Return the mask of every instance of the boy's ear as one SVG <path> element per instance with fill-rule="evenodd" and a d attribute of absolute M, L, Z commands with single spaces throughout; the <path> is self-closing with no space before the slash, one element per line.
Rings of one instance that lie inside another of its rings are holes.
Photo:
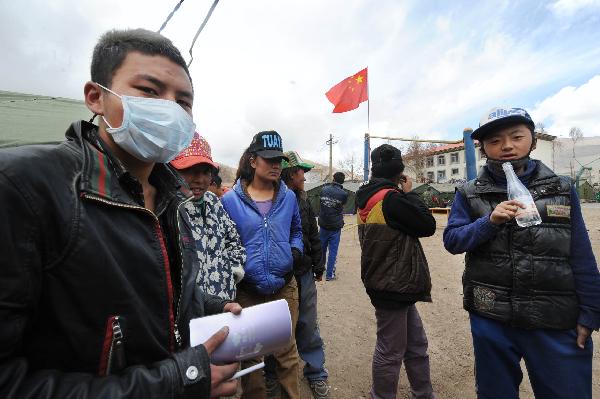
<path fill-rule="evenodd" d="M 97 115 L 104 115 L 102 90 L 95 82 L 88 81 L 84 86 L 84 97 L 85 103 L 88 109 L 92 112 Z"/>
<path fill-rule="evenodd" d="M 532 140 L 532 144 L 531 147 L 530 152 L 536 149 L 537 142 L 537 138 L 534 136 Z"/>

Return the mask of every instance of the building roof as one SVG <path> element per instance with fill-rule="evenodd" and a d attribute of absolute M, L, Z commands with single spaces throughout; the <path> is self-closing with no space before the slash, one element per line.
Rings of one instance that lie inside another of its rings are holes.
<path fill-rule="evenodd" d="M 83 102 L 77 100 L 55 97 L 0 91 L 0 138 L 0 147 L 39 143 L 56 143 L 64 140 L 64 133 L 72 122 L 83 119 L 89 119 L 92 115 Z"/>
<path fill-rule="evenodd" d="M 460 143 L 448 144 L 442 145 L 431 149 L 432 153 L 441 153 L 450 151 L 454 151 L 458 150 L 463 149 L 464 145 L 461 141 Z"/>

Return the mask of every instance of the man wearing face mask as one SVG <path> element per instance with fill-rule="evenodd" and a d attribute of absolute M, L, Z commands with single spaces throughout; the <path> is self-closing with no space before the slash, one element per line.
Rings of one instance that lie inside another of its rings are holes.
<path fill-rule="evenodd" d="M 167 164 L 191 142 L 194 131 L 191 110 L 194 95 L 190 75 L 182 56 L 169 40 L 154 32 L 139 30 L 109 31 L 97 42 L 92 59 L 91 80 L 83 86 L 87 108 L 100 117 L 98 126 L 84 121 L 74 122 L 66 132 L 67 140 L 58 145 L 26 146 L 0 150 L 0 237 L 2 245 L 0 268 L 0 398 L 99 398 L 205 398 L 235 394 L 237 383 L 230 380 L 238 365 L 211 366 L 209 356 L 227 337 L 226 327 L 198 347 L 189 347 L 189 319 L 227 311 L 240 314 L 239 304 L 204 294 L 195 283 L 198 267 L 194 242 L 181 201 L 177 195 L 180 180 Z"/>
<path fill-rule="evenodd" d="M 500 108 L 491 110 L 483 116 L 479 128 L 472 133 L 472 138 L 480 141 L 482 154 L 488 159 L 477 178 L 458 188 L 444 235 L 444 246 L 453 254 L 466 252 L 466 269 L 463 277 L 464 307 L 469 313 L 475 358 L 475 373 L 478 398 L 518 398 L 522 376 L 520 361 L 524 359 L 535 396 L 541 398 L 592 398 L 592 359 L 593 351 L 591 332 L 600 328 L 600 276 L 582 216 L 578 196 L 570 178 L 558 176 L 540 161 L 530 159 L 530 153 L 535 147 L 534 123 L 527 112 L 520 108 Z M 506 180 L 502 167 L 504 162 L 510 162 L 518 177 L 531 193 L 542 220 L 540 225 L 519 228 L 515 221 L 516 212 L 525 204 L 507 199 Z"/>

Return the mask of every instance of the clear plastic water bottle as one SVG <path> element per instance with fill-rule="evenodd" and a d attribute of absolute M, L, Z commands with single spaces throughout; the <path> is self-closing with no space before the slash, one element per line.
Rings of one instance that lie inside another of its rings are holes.
<path fill-rule="evenodd" d="M 509 200 L 515 200 L 521 202 L 526 208 L 519 208 L 515 217 L 517 224 L 521 227 L 527 227 L 537 225 L 542 222 L 541 218 L 534 201 L 529 191 L 517 177 L 510 162 L 505 162 L 502 166 L 506 176 L 508 197 Z"/>

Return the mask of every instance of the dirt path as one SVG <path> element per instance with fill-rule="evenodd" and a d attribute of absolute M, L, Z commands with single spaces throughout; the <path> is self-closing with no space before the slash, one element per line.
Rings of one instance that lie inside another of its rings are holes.
<path fill-rule="evenodd" d="M 374 312 L 360 280 L 360 250 L 355 227 L 343 231 L 339 253 L 337 269 L 338 281 L 318 283 L 319 297 L 319 309 L 321 333 L 326 344 L 327 367 L 330 373 L 330 383 L 332 387 L 332 398 L 355 398 L 368 397 L 371 380 L 371 360 L 375 342 L 375 321 Z M 452 255 L 446 252 L 442 243 L 442 233 L 447 220 L 445 216 L 437 216 L 438 228 L 435 235 L 422 241 L 431 268 L 434 303 L 417 305 L 424 323 L 429 340 L 433 385 L 439 398 L 475 398 L 473 370 L 473 355 L 467 314 L 462 308 L 461 275 L 464 267 L 462 255 Z M 600 207 L 589 206 L 584 208 L 584 215 L 596 257 L 600 260 Z M 596 344 L 594 363 L 594 398 L 600 398 L 600 352 Z M 402 369 L 398 398 L 408 398 L 408 389 L 406 375 Z M 525 374 L 521 390 L 521 398 L 534 398 Z M 302 398 L 310 398 L 310 392 L 304 380 L 302 386 Z M 347 225 L 356 223 L 354 217 L 347 217 Z M 598 332 L 593 336 L 597 340 Z"/>

